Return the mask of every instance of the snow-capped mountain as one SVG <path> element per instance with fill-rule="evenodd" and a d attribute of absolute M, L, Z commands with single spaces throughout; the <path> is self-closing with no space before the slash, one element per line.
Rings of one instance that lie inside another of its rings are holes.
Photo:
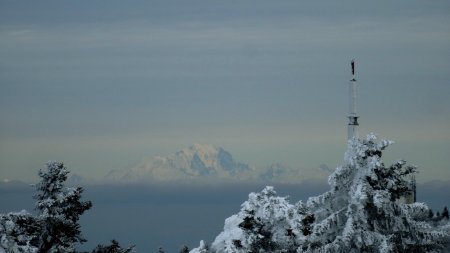
<path fill-rule="evenodd" d="M 124 182 L 169 181 L 179 181 L 201 179 L 234 179 L 243 180 L 251 178 L 255 169 L 246 164 L 235 161 L 230 153 L 226 151 L 222 148 L 209 145 L 194 144 L 175 153 L 167 156 L 158 156 L 150 158 L 146 158 L 135 167 L 112 171 L 105 177 L 108 180 Z"/>
<path fill-rule="evenodd" d="M 17 180 L 4 179 L 0 180 L 0 190 L 4 190 L 19 189 L 32 189 L 31 184 L 26 183 L 22 181 L 18 180 Z"/>

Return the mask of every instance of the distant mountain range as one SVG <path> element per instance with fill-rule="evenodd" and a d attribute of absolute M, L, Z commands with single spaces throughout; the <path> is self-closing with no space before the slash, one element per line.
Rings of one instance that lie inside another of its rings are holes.
<path fill-rule="evenodd" d="M 262 169 L 258 169 L 245 163 L 235 161 L 230 153 L 222 148 L 209 145 L 194 144 L 175 153 L 167 156 L 157 156 L 143 159 L 143 161 L 134 167 L 118 170 L 114 170 L 107 174 L 105 179 L 110 182 L 122 182 L 126 183 L 137 182 L 171 182 L 178 181 L 182 182 L 193 181 L 208 181 L 213 182 L 217 180 L 224 181 L 253 181 L 276 182 L 301 182 L 301 176 L 300 172 L 280 164 L 275 164 Z"/>
<path fill-rule="evenodd" d="M 300 169 L 296 169 L 280 163 L 276 163 L 262 168 L 257 168 L 248 164 L 234 160 L 231 153 L 222 148 L 209 145 L 195 144 L 174 153 L 164 156 L 157 156 L 144 158 L 141 162 L 134 166 L 127 168 L 112 170 L 102 179 L 88 178 L 71 171 L 67 180 L 67 184 L 72 186 L 85 184 L 132 183 L 152 183 L 183 182 L 187 183 L 198 182 L 203 183 L 244 182 L 267 183 L 285 183 L 294 184 L 301 183 L 304 179 L 303 173 Z M 17 185 L 18 189 L 24 183 L 20 181 L 4 180 L 0 182 L 0 188 L 13 188 Z"/>
<path fill-rule="evenodd" d="M 14 180 L 2 179 L 4 180 L 0 181 L 0 191 L 7 189 L 15 189 L 32 188 L 32 185 L 19 180 Z"/>

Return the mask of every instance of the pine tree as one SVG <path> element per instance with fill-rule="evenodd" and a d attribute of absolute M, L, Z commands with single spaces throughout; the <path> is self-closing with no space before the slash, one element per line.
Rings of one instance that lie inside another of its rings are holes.
<path fill-rule="evenodd" d="M 329 179 L 331 190 L 317 197 L 310 198 L 307 204 L 308 208 L 314 213 L 317 219 L 312 232 L 306 243 L 308 252 L 427 252 L 442 249 L 449 239 L 447 232 L 439 228 L 434 228 L 426 222 L 430 210 L 424 203 L 403 204 L 397 200 L 409 193 L 409 181 L 404 179 L 415 172 L 416 168 L 411 166 L 405 166 L 405 161 L 398 161 L 390 166 L 385 166 L 381 159 L 382 151 L 392 143 L 388 141 L 377 142 L 375 136 L 371 134 L 364 140 L 355 139 L 349 142 L 344 165 L 336 169 Z"/>
<path fill-rule="evenodd" d="M 427 252 L 446 252 L 450 250 L 450 226 L 446 223 L 437 223 L 429 219 L 431 211 L 424 203 L 405 204 L 400 200 L 411 192 L 411 185 L 408 179 L 417 169 L 412 166 L 405 166 L 406 162 L 401 160 L 390 166 L 385 166 L 381 159 L 382 153 L 392 142 L 388 141 L 378 141 L 372 133 L 362 140 L 354 139 L 350 141 L 343 166 L 337 168 L 329 178 L 330 190 L 320 196 L 309 198 L 305 206 L 301 201 L 295 205 L 290 204 L 286 198 L 277 197 L 272 187 L 267 187 L 260 193 L 251 193 L 248 200 L 242 206 L 241 211 L 225 220 L 224 231 L 218 235 L 212 245 L 211 252 L 287 252 L 326 253 L 343 252 L 348 253 L 365 252 L 376 253 Z M 209 252 L 202 243 L 200 247 L 191 251 L 191 253 Z"/>
<path fill-rule="evenodd" d="M 75 243 L 82 243 L 86 241 L 81 235 L 80 226 L 78 223 L 79 217 L 92 206 L 91 201 L 81 202 L 81 195 L 83 191 L 82 187 L 70 188 L 66 188 L 64 184 L 67 178 L 68 171 L 62 162 L 47 162 L 45 170 L 40 170 L 39 173 L 41 180 L 36 187 L 38 192 L 35 197 L 36 201 L 36 209 L 38 212 L 38 218 L 42 229 L 40 237 L 40 243 L 38 253 L 57 252 L 75 252 Z"/>
<path fill-rule="evenodd" d="M 117 241 L 113 239 L 110 245 L 99 245 L 91 252 L 94 253 L 129 253 L 133 251 L 134 246 L 133 246 L 126 248 L 122 248 Z"/>
<path fill-rule="evenodd" d="M 445 206 L 442 212 L 442 218 L 444 218 L 448 220 L 449 218 L 449 212 L 447 206 Z"/>
<path fill-rule="evenodd" d="M 194 249 L 189 252 L 191 253 L 209 253 L 210 251 L 208 243 L 204 242 L 206 241 L 201 240 L 200 243 L 199 247 L 195 248 Z M 219 252 L 225 252 L 223 251 L 216 251 Z M 235 251 L 238 252 L 240 251 Z"/>
<path fill-rule="evenodd" d="M 301 242 L 310 232 L 314 217 L 312 214 L 308 213 L 303 203 L 300 202 L 295 205 L 291 205 L 286 197 L 278 197 L 273 187 L 266 187 L 259 193 L 250 193 L 247 201 L 243 203 L 241 211 L 237 214 L 229 218 L 225 222 L 224 231 L 216 238 L 212 245 L 212 250 L 216 252 L 277 252 L 283 250 L 283 252 L 296 252 Z"/>
<path fill-rule="evenodd" d="M 180 250 L 179 252 L 182 253 L 189 253 L 189 249 L 188 246 L 184 245 L 183 245 Z"/>
<path fill-rule="evenodd" d="M 0 214 L 0 252 L 14 252 L 33 253 L 37 252 L 38 248 L 37 247 L 39 243 L 39 236 L 41 232 L 41 228 L 35 217 L 24 210 L 20 212 L 4 214 Z"/>
<path fill-rule="evenodd" d="M 64 187 L 64 184 L 67 178 L 68 171 L 62 163 L 58 162 L 48 162 L 45 170 L 40 170 L 39 173 L 41 180 L 36 186 L 38 192 L 35 196 L 36 200 L 36 210 L 39 212 L 37 216 L 32 215 L 25 211 L 16 213 L 0 214 L 0 253 L 51 253 L 62 252 L 66 253 L 75 252 L 75 243 L 81 243 L 86 240 L 81 237 L 80 226 L 77 221 L 81 215 L 92 206 L 91 201 L 81 202 L 81 194 L 83 191 L 81 187 L 71 188 Z M 98 245 L 91 253 L 128 253 L 132 251 L 134 247 L 122 248 L 116 240 L 112 240 L 111 246 Z"/>

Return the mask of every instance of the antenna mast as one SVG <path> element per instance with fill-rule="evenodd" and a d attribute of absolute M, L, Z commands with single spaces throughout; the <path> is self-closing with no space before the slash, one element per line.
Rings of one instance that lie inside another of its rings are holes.
<path fill-rule="evenodd" d="M 351 62 L 352 74 L 352 78 L 349 83 L 349 112 L 348 119 L 349 117 L 348 130 L 348 140 L 352 139 L 353 138 L 358 137 L 357 129 L 358 123 L 358 118 L 356 110 L 356 88 L 355 67 L 355 62 L 353 59 Z"/>

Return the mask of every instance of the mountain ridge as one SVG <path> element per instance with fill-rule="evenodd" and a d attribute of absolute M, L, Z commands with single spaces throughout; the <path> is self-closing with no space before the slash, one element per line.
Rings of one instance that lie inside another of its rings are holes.
<path fill-rule="evenodd" d="M 258 169 L 245 163 L 234 160 L 233 156 L 223 148 L 205 144 L 197 144 L 197 143 L 166 156 L 157 156 L 144 158 L 140 163 L 135 166 L 118 170 L 112 170 L 105 176 L 105 180 L 112 182 L 136 183 L 141 182 L 163 182 L 208 181 L 212 182 L 219 181 L 251 181 L 274 182 L 284 181 L 300 183 L 302 178 L 300 171 L 278 163 L 266 167 L 262 169 Z"/>

